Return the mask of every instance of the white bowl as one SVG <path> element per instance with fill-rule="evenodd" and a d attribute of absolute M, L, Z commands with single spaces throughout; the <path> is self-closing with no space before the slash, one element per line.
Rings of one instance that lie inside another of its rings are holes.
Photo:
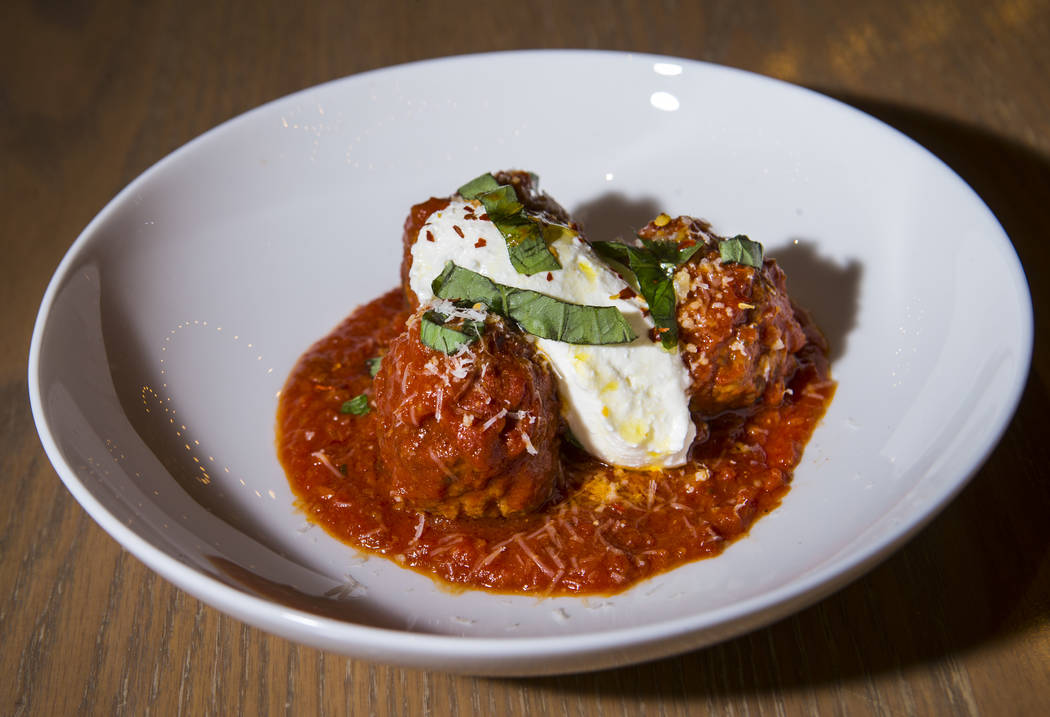
<path fill-rule="evenodd" d="M 529 52 L 452 58 L 370 72 L 297 93 L 235 118 L 165 158 L 119 194 L 74 242 L 47 289 L 33 335 L 29 370 L 33 411 L 47 455 L 78 502 L 123 546 L 166 578 L 209 604 L 273 633 L 339 653 L 416 667 L 487 674 L 543 674 L 623 665 L 703 646 L 769 623 L 837 589 L 887 555 L 943 507 L 988 455 L 1015 409 L 1029 366 L 1032 338 L 1031 304 L 1021 267 L 1005 234 L 981 200 L 947 167 L 911 140 L 859 111 L 804 89 L 739 71 L 673 58 L 595 52 Z M 536 170 L 553 196 L 582 216 L 596 239 L 630 230 L 660 210 L 705 216 L 721 234 L 748 233 L 786 266 L 791 292 L 830 334 L 839 392 L 811 442 L 783 504 L 720 557 L 684 566 L 613 597 L 540 599 L 443 590 L 421 575 L 358 553 L 305 523 L 273 451 L 275 398 L 297 357 L 355 307 L 398 283 L 400 225 L 410 205 L 493 168 Z"/>

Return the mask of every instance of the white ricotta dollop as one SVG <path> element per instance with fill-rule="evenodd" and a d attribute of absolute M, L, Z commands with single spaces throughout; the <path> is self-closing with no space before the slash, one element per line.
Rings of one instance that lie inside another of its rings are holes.
<path fill-rule="evenodd" d="M 690 378 L 678 352 L 668 352 L 647 337 L 654 323 L 642 313 L 643 303 L 638 299 L 621 299 L 618 295 L 628 285 L 596 256 L 587 244 L 575 236 L 566 236 L 550 244 L 563 269 L 526 276 L 517 272 L 510 262 L 504 238 L 493 223 L 479 218 L 485 211 L 478 201 L 455 200 L 427 219 L 411 252 L 410 287 L 423 303 L 434 297 L 431 284 L 449 261 L 509 286 L 537 291 L 571 303 L 617 307 L 624 315 L 639 338 L 630 344 L 597 346 L 577 345 L 534 337 L 536 347 L 546 356 L 556 377 L 567 424 L 586 450 L 609 464 L 634 468 L 673 467 L 684 463 L 695 434 L 686 393 Z"/>

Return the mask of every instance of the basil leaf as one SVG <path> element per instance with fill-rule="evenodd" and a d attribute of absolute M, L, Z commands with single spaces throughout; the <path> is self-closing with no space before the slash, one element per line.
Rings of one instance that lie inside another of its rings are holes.
<path fill-rule="evenodd" d="M 493 189 L 479 193 L 472 197 L 480 200 L 484 206 L 491 220 L 512 218 L 519 214 L 524 208 L 518 198 L 512 185 L 498 185 Z"/>
<path fill-rule="evenodd" d="M 634 340 L 636 336 L 619 310 L 610 306 L 599 307 L 569 303 L 541 293 L 500 284 L 480 274 L 448 262 L 443 271 L 432 283 L 433 292 L 440 298 L 485 303 L 492 312 L 514 320 L 527 332 L 540 337 L 568 343 L 598 345 L 628 343 Z"/>
<path fill-rule="evenodd" d="M 556 271 L 562 268 L 559 262 L 550 251 L 541 234 L 537 232 L 529 235 L 527 239 L 514 246 L 508 245 L 508 251 L 511 262 L 517 272 L 529 276 L 547 271 Z"/>
<path fill-rule="evenodd" d="M 724 263 L 738 263 L 758 269 L 762 267 L 763 259 L 763 247 L 760 243 L 750 240 L 746 235 L 738 235 L 728 239 L 722 240 L 719 244 L 720 259 Z"/>
<path fill-rule="evenodd" d="M 472 343 L 480 338 L 482 322 L 463 321 L 464 331 L 445 326 L 446 317 L 436 311 L 426 311 L 421 319 L 420 330 L 420 339 L 424 345 L 447 354 L 453 354 L 463 345 Z"/>
<path fill-rule="evenodd" d="M 456 192 L 465 199 L 471 199 L 475 198 L 479 195 L 494 190 L 500 186 L 497 181 L 491 173 L 486 173 L 479 176 L 460 187 Z"/>
<path fill-rule="evenodd" d="M 630 267 L 631 255 L 630 250 L 634 248 L 620 242 L 602 241 L 595 241 L 590 244 L 596 253 L 603 258 L 613 260 L 627 267 Z"/>
<path fill-rule="evenodd" d="M 664 348 L 670 350 L 676 346 L 678 338 L 678 329 L 676 311 L 676 297 L 673 285 L 673 278 L 669 279 L 662 279 L 658 282 L 654 282 L 650 294 L 651 298 L 647 298 L 653 320 Z"/>
<path fill-rule="evenodd" d="M 698 243 L 690 247 L 678 250 L 678 257 L 676 263 L 678 267 L 685 263 L 702 248 L 707 245 L 699 242 Z"/>
<path fill-rule="evenodd" d="M 466 199 L 478 199 L 484 206 L 489 218 L 501 233 L 507 245 L 509 259 L 517 272 L 526 275 L 561 269 L 561 265 L 548 248 L 548 240 L 553 240 L 570 229 L 539 220 L 530 215 L 519 200 L 513 185 L 500 185 L 490 173 L 478 177 L 459 188 L 458 193 Z M 548 232 L 548 227 L 558 227 L 557 232 Z"/>
<path fill-rule="evenodd" d="M 382 361 L 382 357 L 380 356 L 378 357 L 370 358 L 366 360 L 366 364 L 368 367 L 370 376 L 374 378 L 377 374 L 380 369 Z"/>
<path fill-rule="evenodd" d="M 637 292 L 639 288 L 637 279 L 630 267 L 630 256 L 628 250 L 628 246 L 619 242 L 591 242 L 590 245 L 604 262 L 617 273 L 631 288 Z"/>
<path fill-rule="evenodd" d="M 360 394 L 343 403 L 340 408 L 340 412 L 344 414 L 363 415 L 369 413 L 370 409 L 368 398 L 366 394 Z"/>
<path fill-rule="evenodd" d="M 636 279 L 638 291 L 647 302 L 652 320 L 658 331 L 663 347 L 669 350 L 677 346 L 678 330 L 676 315 L 676 301 L 673 284 L 673 278 L 675 271 L 705 245 L 700 243 L 681 249 L 676 242 L 642 239 L 643 247 L 637 247 L 615 242 L 593 242 L 591 246 L 599 256 L 631 271 Z"/>
<path fill-rule="evenodd" d="M 506 241 L 510 261 L 517 272 L 526 275 L 561 269 L 561 265 L 550 251 L 544 237 L 544 225 L 527 215 L 513 187 L 509 185 L 504 185 L 477 197 L 483 204 L 489 217 Z"/>
<path fill-rule="evenodd" d="M 527 220 L 527 224 L 511 224 L 496 220 L 495 224 L 507 241 L 508 255 L 512 265 L 518 273 L 528 276 L 544 272 L 560 270 L 561 266 L 550 250 L 540 227 L 537 223 Z"/>
<path fill-rule="evenodd" d="M 510 288 L 495 282 L 481 274 L 462 268 L 450 261 L 445 266 L 441 274 L 432 281 L 431 287 L 434 294 L 440 298 L 455 300 L 463 300 L 487 305 L 489 310 L 502 316 L 507 316 L 505 290 Z"/>
<path fill-rule="evenodd" d="M 537 292 L 517 290 L 508 295 L 508 315 L 520 324 L 525 330 L 534 335 L 572 344 L 589 344 L 628 343 L 635 338 L 621 313 L 614 307 L 598 307 L 568 303 Z"/>

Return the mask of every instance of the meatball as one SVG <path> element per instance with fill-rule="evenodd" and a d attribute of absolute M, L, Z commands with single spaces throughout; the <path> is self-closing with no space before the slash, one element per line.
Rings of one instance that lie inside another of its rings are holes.
<path fill-rule="evenodd" d="M 409 319 L 406 330 L 392 342 L 374 381 L 374 402 L 380 423 L 378 444 L 380 459 L 388 477 L 391 496 L 408 507 L 450 517 L 489 517 L 521 515 L 538 509 L 554 494 L 561 481 L 558 431 L 560 410 L 554 380 L 544 359 L 536 353 L 519 329 L 492 313 L 485 318 L 481 337 L 450 354 L 426 346 L 419 335 L 425 306 Z M 445 326 L 457 326 L 457 311 Z M 444 312 L 452 303 L 438 301 Z"/>
<path fill-rule="evenodd" d="M 552 198 L 538 190 L 538 179 L 531 173 L 520 170 L 507 170 L 492 173 L 498 184 L 513 186 L 518 199 L 529 212 L 541 219 L 569 226 L 580 233 L 580 228 L 570 220 L 568 212 Z M 401 274 L 402 286 L 409 303 L 414 307 L 418 305 L 418 299 L 409 286 L 409 277 L 413 259 L 411 251 L 416 241 L 420 240 L 419 234 L 420 230 L 432 214 L 449 206 L 450 198 L 433 198 L 412 206 L 404 223 L 402 236 L 403 246 L 403 258 L 401 266 Z"/>
<path fill-rule="evenodd" d="M 760 269 L 736 263 L 721 263 L 718 247 L 719 238 L 708 232 L 708 224 L 685 215 L 671 220 L 664 215 L 647 225 L 639 234 L 646 239 L 675 241 L 683 246 L 699 243 L 706 245 L 676 271 L 673 281 L 676 297 L 676 314 L 683 360 L 690 373 L 690 408 L 706 418 L 730 410 L 746 408 L 760 401 L 780 403 L 787 383 L 797 368 L 796 354 L 806 343 L 806 334 L 786 291 L 784 273 L 773 260 L 766 259 Z"/>

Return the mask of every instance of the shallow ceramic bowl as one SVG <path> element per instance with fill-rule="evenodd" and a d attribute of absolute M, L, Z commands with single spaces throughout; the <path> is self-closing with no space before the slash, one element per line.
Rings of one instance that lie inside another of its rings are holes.
<path fill-rule="evenodd" d="M 300 92 L 228 122 L 164 159 L 121 192 L 82 233 L 59 266 L 44 298 L 33 338 L 29 368 L 33 410 L 45 449 L 68 489 L 101 526 L 137 557 L 192 595 L 251 624 L 295 640 L 369 660 L 468 673 L 541 674 L 617 666 L 701 647 L 771 622 L 843 586 L 896 548 L 946 504 L 987 456 L 1010 418 L 1027 374 L 1032 340 L 1031 305 L 1022 270 L 1006 236 L 981 200 L 947 167 L 906 137 L 852 108 L 791 85 L 716 66 L 653 56 L 584 52 L 532 52 L 454 58 L 370 72 Z M 446 590 L 383 559 L 366 557 L 310 527 L 298 511 L 274 450 L 275 399 L 297 357 L 355 307 L 398 283 L 401 223 L 410 205 L 493 168 L 536 170 L 548 191 L 583 219 L 594 239 L 626 234 L 660 211 L 703 215 L 720 234 L 748 233 L 787 269 L 790 290 L 829 334 L 839 393 L 810 444 L 783 505 L 718 558 L 687 565 L 613 597 L 541 599 Z"/>

